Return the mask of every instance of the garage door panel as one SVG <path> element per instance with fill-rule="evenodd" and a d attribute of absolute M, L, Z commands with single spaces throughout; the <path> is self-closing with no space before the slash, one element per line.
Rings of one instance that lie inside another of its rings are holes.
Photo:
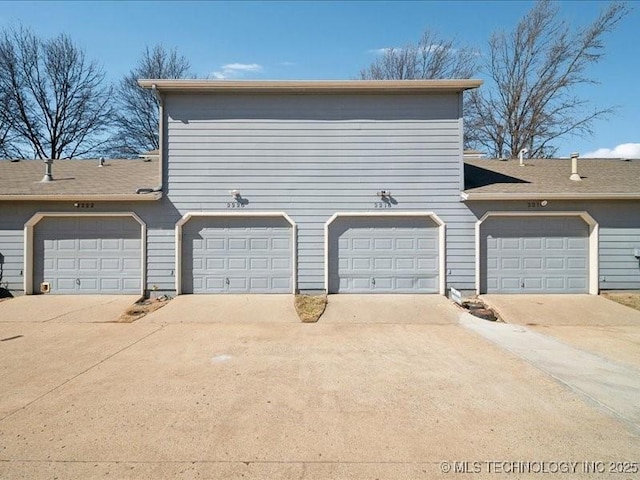
<path fill-rule="evenodd" d="M 433 252 L 438 250 L 438 244 L 437 239 L 433 238 L 429 239 L 423 238 L 418 238 L 418 244 L 417 248 L 420 250 L 427 252 Z"/>
<path fill-rule="evenodd" d="M 56 248 L 62 251 L 76 251 L 77 247 L 76 240 L 74 239 L 62 239 L 56 242 L 55 241 L 51 242 L 51 248 Z"/>
<path fill-rule="evenodd" d="M 292 271 L 292 259 L 289 257 L 283 257 L 279 258 L 271 258 L 272 270 L 286 270 L 287 272 Z"/>
<path fill-rule="evenodd" d="M 68 270 L 74 271 L 78 269 L 76 265 L 76 259 L 72 258 L 61 258 L 54 262 L 54 263 L 59 271 Z M 82 265 L 80 263 L 80 268 Z M 95 267 L 92 269 L 95 270 Z"/>
<path fill-rule="evenodd" d="M 503 238 L 505 239 L 500 239 L 500 248 L 503 250 L 520 250 L 521 246 L 520 239 L 519 239 Z"/>
<path fill-rule="evenodd" d="M 568 287 L 574 289 L 581 289 L 586 290 L 588 287 L 587 281 L 585 278 L 581 277 L 572 277 L 568 278 Z"/>
<path fill-rule="evenodd" d="M 76 278 L 66 278 L 62 277 L 55 279 L 52 283 L 51 281 L 53 291 L 65 292 L 69 292 L 73 293 L 76 288 Z"/>
<path fill-rule="evenodd" d="M 545 217 L 528 218 L 508 217 L 499 217 L 486 220 L 481 227 L 484 257 L 480 259 L 483 272 L 481 290 L 490 293 L 586 293 L 588 289 L 588 241 L 589 227 L 581 218 Z"/>
<path fill-rule="evenodd" d="M 250 248 L 252 251 L 265 250 L 269 250 L 270 243 L 268 238 L 258 238 L 254 239 L 250 239 Z"/>
<path fill-rule="evenodd" d="M 424 217 L 393 217 L 387 218 L 359 217 L 346 217 L 335 220 L 329 227 L 329 291 L 333 293 L 438 293 L 438 227 L 431 219 Z"/>
<path fill-rule="evenodd" d="M 501 289 L 506 290 L 520 290 L 520 277 L 502 277 L 504 278 L 498 279 L 499 283 Z M 498 284 L 496 281 L 496 285 Z"/>
<path fill-rule="evenodd" d="M 512 258 L 506 257 L 508 258 L 502 258 L 501 261 L 501 268 L 504 269 L 519 269 L 521 268 L 520 259 L 518 258 Z"/>
<path fill-rule="evenodd" d="M 418 265 L 417 263 L 417 269 L 424 272 L 436 272 L 438 269 L 438 257 L 433 257 L 431 258 L 417 258 Z"/>
<path fill-rule="evenodd" d="M 563 277 L 547 277 L 545 279 L 544 290 L 561 290 L 568 287 L 568 280 Z"/>
<path fill-rule="evenodd" d="M 50 282 L 52 294 L 97 294 L 101 293 L 118 294 L 132 294 L 139 293 L 141 289 L 141 225 L 131 217 L 46 217 L 34 226 L 34 270 L 33 274 L 34 290 L 39 291 L 40 282 Z"/>
<path fill-rule="evenodd" d="M 541 258 L 524 258 L 523 261 L 523 267 L 527 270 L 538 270 L 542 269 L 542 265 L 543 261 Z"/>
<path fill-rule="evenodd" d="M 99 279 L 95 278 L 80 278 L 78 283 L 76 280 L 78 287 L 81 291 L 85 291 L 89 293 L 93 293 L 99 290 L 100 285 L 104 279 Z"/>
<path fill-rule="evenodd" d="M 203 279 L 199 279 L 193 284 L 200 289 L 205 288 L 208 292 L 213 293 L 217 293 L 225 291 L 225 283 L 224 279 L 220 278 L 212 278 L 208 277 Z"/>
<path fill-rule="evenodd" d="M 415 243 L 414 239 L 410 238 L 405 239 L 401 238 L 397 238 L 396 240 L 395 238 L 395 246 L 396 250 L 407 250 L 411 251 L 415 250 Z"/>
<path fill-rule="evenodd" d="M 246 250 L 247 248 L 247 243 L 245 239 L 241 238 L 230 238 L 228 241 L 228 249 L 231 250 Z M 240 233 L 246 234 L 246 232 L 242 232 Z"/>
<path fill-rule="evenodd" d="M 286 254 L 291 254 L 291 243 L 290 238 L 273 238 L 272 241 L 272 251 L 278 251 L 282 252 Z"/>
<path fill-rule="evenodd" d="M 97 251 L 98 249 L 98 240 L 93 238 L 89 239 L 81 239 L 83 238 L 79 239 L 79 247 L 81 250 L 92 251 Z"/>
<path fill-rule="evenodd" d="M 293 267 L 292 226 L 283 218 L 261 218 L 257 217 L 231 218 L 193 218 L 183 226 L 182 289 L 183 293 L 290 293 L 293 288 Z"/>
<path fill-rule="evenodd" d="M 290 290 L 291 286 L 290 280 L 281 276 L 279 277 L 275 277 L 271 278 L 271 290 L 276 291 L 281 291 Z"/>

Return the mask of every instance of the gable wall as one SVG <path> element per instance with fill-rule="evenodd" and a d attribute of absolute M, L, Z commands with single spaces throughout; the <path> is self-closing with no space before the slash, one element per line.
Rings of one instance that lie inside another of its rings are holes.
<path fill-rule="evenodd" d="M 303 290 L 324 289 L 324 223 L 336 212 L 381 212 L 377 190 L 391 190 L 394 203 L 383 211 L 432 211 L 447 224 L 447 268 L 452 271 L 448 281 L 459 288 L 474 288 L 473 217 L 459 199 L 461 175 L 461 142 L 460 97 L 455 94 L 434 95 L 169 95 L 165 97 L 165 151 L 168 162 L 165 174 L 166 192 L 172 206 L 180 213 L 206 211 L 235 212 L 227 206 L 232 201 L 229 191 L 238 189 L 247 204 L 236 211 L 285 211 L 298 224 L 298 289 Z"/>

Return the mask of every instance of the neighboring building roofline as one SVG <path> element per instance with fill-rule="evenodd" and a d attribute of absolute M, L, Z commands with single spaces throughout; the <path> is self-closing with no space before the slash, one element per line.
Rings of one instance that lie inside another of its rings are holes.
<path fill-rule="evenodd" d="M 461 199 L 464 201 L 487 201 L 518 200 L 640 200 L 640 192 L 636 193 L 544 193 L 540 192 L 526 193 L 515 193 L 467 192 L 461 192 Z"/>
<path fill-rule="evenodd" d="M 4 195 L 0 194 L 0 202 L 5 201 L 63 201 L 86 202 L 105 201 L 109 202 L 120 201 L 130 201 L 134 202 L 141 201 L 156 201 L 162 198 L 162 192 L 152 192 L 154 193 L 142 194 L 62 194 L 58 195 L 54 194 L 41 194 L 37 195 L 31 194 L 10 194 Z"/>
<path fill-rule="evenodd" d="M 484 81 L 475 79 L 433 80 L 334 80 L 312 81 L 240 81 L 218 80 L 181 80 L 141 79 L 137 83 L 144 88 L 151 88 L 155 85 L 158 91 L 169 93 L 286 93 L 293 94 L 322 93 L 369 93 L 373 94 L 406 93 L 452 93 L 480 87 Z"/>

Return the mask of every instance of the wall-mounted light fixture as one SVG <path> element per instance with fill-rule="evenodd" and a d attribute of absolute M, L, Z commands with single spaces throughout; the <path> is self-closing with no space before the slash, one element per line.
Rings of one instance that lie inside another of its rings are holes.
<path fill-rule="evenodd" d="M 389 198 L 391 197 L 391 192 L 386 190 L 381 190 L 376 193 L 377 196 L 382 199 Z"/>
<path fill-rule="evenodd" d="M 229 193 L 232 197 L 232 198 L 236 199 L 240 198 L 241 194 L 239 190 L 234 189 L 234 190 L 229 191 Z"/>

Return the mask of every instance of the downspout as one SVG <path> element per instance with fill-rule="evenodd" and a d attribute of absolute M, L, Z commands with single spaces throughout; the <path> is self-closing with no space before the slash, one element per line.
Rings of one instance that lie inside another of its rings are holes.
<path fill-rule="evenodd" d="M 152 84 L 151 89 L 159 104 L 159 119 L 158 146 L 159 144 L 158 150 L 160 182 L 158 186 L 154 188 L 146 187 L 137 189 L 135 194 L 143 194 L 161 192 L 163 191 L 163 170 L 164 150 L 163 146 L 164 140 L 163 132 L 164 128 L 164 103 L 163 98 L 157 88 L 156 84 Z"/>

